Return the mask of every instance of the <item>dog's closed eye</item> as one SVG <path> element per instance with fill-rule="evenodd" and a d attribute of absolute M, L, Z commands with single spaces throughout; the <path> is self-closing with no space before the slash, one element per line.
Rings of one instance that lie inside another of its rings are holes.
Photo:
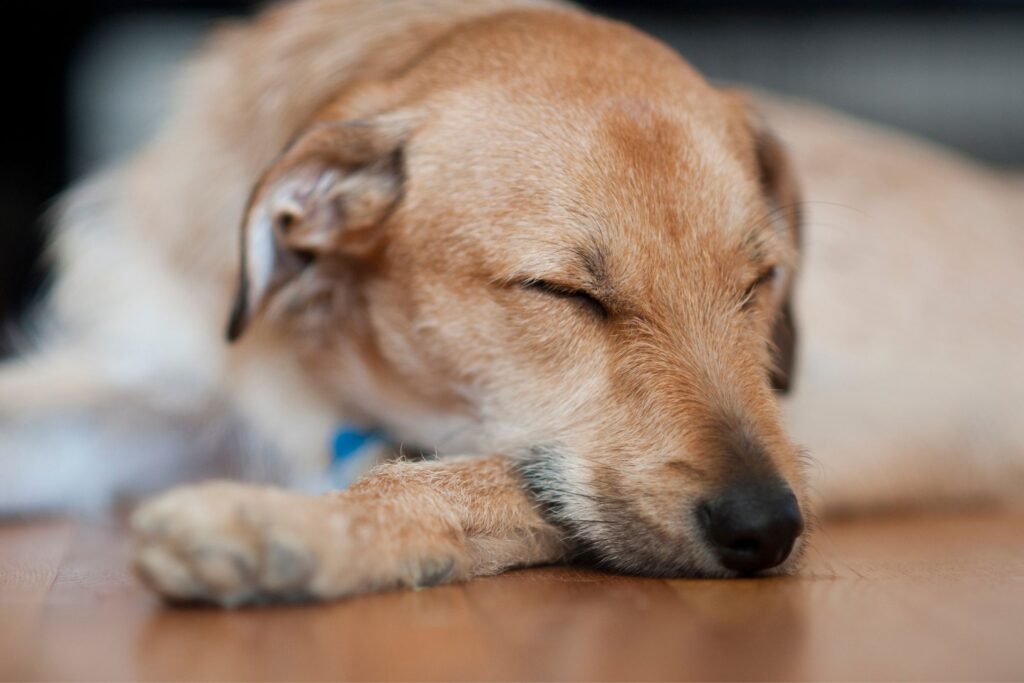
<path fill-rule="evenodd" d="M 759 290 L 768 285 L 772 285 L 778 276 L 778 267 L 773 265 L 766 268 L 762 271 L 755 280 L 748 285 L 743 294 L 742 304 L 745 308 L 751 306 Z"/>
<path fill-rule="evenodd" d="M 609 311 L 606 305 L 595 296 L 587 291 L 569 286 L 538 279 L 533 279 L 522 282 L 522 287 L 527 290 L 540 292 L 546 295 L 563 299 L 573 302 L 589 311 L 603 320 L 609 318 Z"/>

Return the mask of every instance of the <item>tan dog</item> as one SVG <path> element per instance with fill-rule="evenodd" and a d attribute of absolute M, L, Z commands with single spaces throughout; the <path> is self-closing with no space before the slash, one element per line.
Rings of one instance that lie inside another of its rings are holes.
<path fill-rule="evenodd" d="M 1021 203 L 957 161 L 927 161 L 934 193 L 945 163 L 951 180 L 971 180 L 992 241 L 959 299 L 920 285 L 920 263 L 899 261 L 904 252 L 941 264 L 957 225 L 945 211 L 928 230 L 941 237 L 907 252 L 891 251 L 902 240 L 850 210 L 858 231 L 815 220 L 829 204 L 801 203 L 783 150 L 742 96 L 712 88 L 669 49 L 634 30 L 551 2 L 305 2 L 270 12 L 253 25 L 223 32 L 200 60 L 183 109 L 141 157 L 73 200 L 58 245 L 62 274 L 49 309 L 66 333 L 0 375 L 19 399 L 3 406 L 23 430 L 42 414 L 127 405 L 164 425 L 231 424 L 251 443 L 268 444 L 302 475 L 323 469 L 325 435 L 341 419 L 382 427 L 395 439 L 471 456 L 384 466 L 346 491 L 319 497 L 240 484 L 213 484 L 170 492 L 136 514 L 141 575 L 165 596 L 232 603 L 271 598 L 334 597 L 397 585 L 423 585 L 584 556 L 615 569 L 648 574 L 726 576 L 795 567 L 811 500 L 797 448 L 786 434 L 774 391 L 788 387 L 794 345 L 789 295 L 797 271 L 801 208 L 808 213 L 810 263 L 799 302 L 816 338 L 807 344 L 789 420 L 822 460 L 826 476 L 817 486 L 837 507 L 1017 490 L 1024 437 L 1003 412 L 1021 396 L 1023 316 L 1016 300 L 1000 311 L 979 310 L 978 301 L 1019 276 L 1020 234 L 1009 227 Z M 859 201 L 892 210 L 882 228 L 915 196 L 884 182 L 874 194 L 854 172 L 878 184 L 888 139 L 788 106 L 774 117 L 791 127 L 807 186 L 831 202 Z M 950 368 L 946 351 L 957 344 L 944 327 L 976 319 L 986 347 L 957 354 L 967 371 Z M 221 347 L 217 325 L 236 276 L 236 224 L 243 222 L 241 274 L 230 330 L 235 348 Z M 927 464 L 953 446 L 971 450 L 960 469 Z M 883 168 L 904 178 L 928 152 L 910 148 L 907 170 Z M 929 392 L 935 367 L 956 391 Z M 978 440 L 970 428 L 983 414 L 995 427 Z M 31 442 L 22 430 L 8 429 L 15 446 Z M 100 325 L 88 311 L 105 295 Z M 884 330 L 873 347 L 869 325 Z M 928 242 L 913 228 L 904 239 Z M 975 385 L 995 395 L 970 396 Z"/>

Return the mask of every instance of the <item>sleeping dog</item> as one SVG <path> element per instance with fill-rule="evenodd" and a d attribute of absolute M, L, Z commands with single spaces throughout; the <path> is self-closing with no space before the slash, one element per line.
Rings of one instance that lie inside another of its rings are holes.
<path fill-rule="evenodd" d="M 332 598 L 391 587 L 432 585 L 534 564 L 585 558 L 615 570 L 649 575 L 722 577 L 790 571 L 797 567 L 813 511 L 1012 497 L 1022 489 L 1024 426 L 1013 418 L 1024 401 L 1021 185 L 936 149 L 808 107 L 713 87 L 666 46 L 624 25 L 543 0 L 303 0 L 219 32 L 192 64 L 178 106 L 160 135 L 136 157 L 80 186 L 65 203 L 55 233 L 56 282 L 36 318 L 34 345 L 0 369 L 0 505 L 6 511 L 93 506 L 209 472 L 240 454 L 274 463 L 258 473 L 296 486 L 316 480 L 328 468 L 328 436 L 343 423 L 443 455 L 381 464 L 348 489 L 322 494 L 224 481 L 176 489 L 135 512 L 138 572 L 167 598 L 235 604 L 269 599 Z M 794 310 L 804 328 L 798 356 Z M 807 468 L 801 443 L 819 465 Z"/>

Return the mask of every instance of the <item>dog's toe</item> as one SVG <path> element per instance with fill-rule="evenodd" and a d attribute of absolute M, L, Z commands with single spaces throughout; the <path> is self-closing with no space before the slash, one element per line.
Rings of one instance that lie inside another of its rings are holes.
<path fill-rule="evenodd" d="M 207 588 L 182 558 L 169 547 L 150 544 L 137 551 L 134 562 L 135 573 L 148 585 L 163 596 L 171 600 L 196 600 L 207 594 Z"/>
<path fill-rule="evenodd" d="M 252 549 L 230 537 L 208 538 L 187 550 L 187 556 L 194 571 L 205 585 L 209 586 L 212 592 L 219 595 L 247 591 L 256 585 L 258 568 L 255 555 Z"/>

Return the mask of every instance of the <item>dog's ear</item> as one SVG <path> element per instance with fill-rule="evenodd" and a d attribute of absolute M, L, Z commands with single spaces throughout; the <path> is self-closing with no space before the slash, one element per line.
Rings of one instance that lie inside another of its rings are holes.
<path fill-rule="evenodd" d="M 358 258 L 372 252 L 379 242 L 381 227 L 401 199 L 404 176 L 402 151 L 407 128 L 399 119 L 318 123 L 308 130 L 266 171 L 252 193 L 242 222 L 239 284 L 227 331 L 229 341 L 239 338 L 252 318 L 264 309 L 269 299 L 319 258 Z"/>
<path fill-rule="evenodd" d="M 748 104 L 746 109 L 749 124 L 753 137 L 760 184 L 765 195 L 777 229 L 785 232 L 795 249 L 799 251 L 801 239 L 801 219 L 799 189 L 788 158 L 782 144 L 769 129 L 762 116 Z M 787 393 L 793 385 L 797 344 L 797 330 L 793 315 L 792 294 L 795 272 L 788 272 L 781 286 L 780 303 L 774 324 L 772 338 L 773 362 L 771 372 L 772 387 L 779 393 Z"/>

